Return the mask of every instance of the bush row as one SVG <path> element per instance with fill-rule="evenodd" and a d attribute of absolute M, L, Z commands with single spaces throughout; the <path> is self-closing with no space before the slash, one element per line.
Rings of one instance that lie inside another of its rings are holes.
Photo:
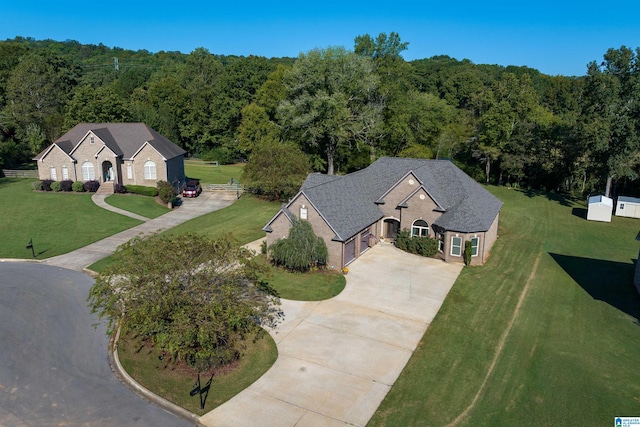
<path fill-rule="evenodd" d="M 32 187 L 34 191 L 72 192 L 96 192 L 100 185 L 100 183 L 94 180 L 85 182 L 68 180 L 56 181 L 47 179 L 33 182 Z"/>
<path fill-rule="evenodd" d="M 427 237 L 417 236 L 412 237 L 410 232 L 408 229 L 404 229 L 398 232 L 395 243 L 398 248 L 407 252 L 420 255 L 427 257 L 434 257 L 438 252 L 439 243 L 437 239 Z"/>
<path fill-rule="evenodd" d="M 150 187 L 137 185 L 129 185 L 125 186 L 118 186 L 120 187 L 124 187 L 124 191 L 116 191 L 115 186 L 114 187 L 114 192 L 120 192 L 124 193 L 125 192 L 143 195 L 151 197 L 154 197 L 158 195 L 158 189 L 154 187 Z"/>

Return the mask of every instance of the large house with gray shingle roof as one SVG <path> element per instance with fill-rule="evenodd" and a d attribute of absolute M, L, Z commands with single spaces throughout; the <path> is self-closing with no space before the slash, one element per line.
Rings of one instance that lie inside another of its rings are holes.
<path fill-rule="evenodd" d="M 407 228 L 415 236 L 426 236 L 439 239 L 439 256 L 446 261 L 463 262 L 465 241 L 472 241 L 472 264 L 483 264 L 497 238 L 499 215 L 503 203 L 448 160 L 430 160 L 399 158 L 380 158 L 367 168 L 344 176 L 333 176 L 321 174 L 310 174 L 299 191 L 267 224 L 263 229 L 267 234 L 267 245 L 287 236 L 294 216 L 311 222 L 315 233 L 324 239 L 329 251 L 329 266 L 340 270 L 382 239 L 393 240 L 399 230 Z"/>
<path fill-rule="evenodd" d="M 130 184 L 156 187 L 157 181 L 164 180 L 179 188 L 185 181 L 184 164 L 185 150 L 143 123 L 82 123 L 75 126 L 34 158 L 37 162 L 40 179 L 83 181 L 96 180 L 102 182 L 112 182 L 124 185 Z"/>

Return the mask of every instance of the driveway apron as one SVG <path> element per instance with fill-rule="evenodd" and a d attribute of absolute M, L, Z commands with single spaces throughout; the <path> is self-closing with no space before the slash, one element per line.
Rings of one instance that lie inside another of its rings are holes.
<path fill-rule="evenodd" d="M 366 425 L 408 361 L 462 269 L 461 265 L 407 254 L 388 244 L 378 244 L 350 265 L 346 289 L 334 299 L 318 302 L 281 301 L 286 320 L 270 332 L 277 344 L 279 355 L 273 367 L 257 381 L 234 398 L 202 417 L 199 421 L 208 426 L 321 426 Z"/>

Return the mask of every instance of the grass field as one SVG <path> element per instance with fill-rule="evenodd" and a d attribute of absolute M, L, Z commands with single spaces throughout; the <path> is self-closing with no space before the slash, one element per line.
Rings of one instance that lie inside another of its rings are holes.
<path fill-rule="evenodd" d="M 504 202 L 499 238 L 485 266 L 464 269 L 405 369 L 371 420 L 370 425 L 471 426 L 503 426 L 517 424 L 532 426 L 572 425 L 596 426 L 612 424 L 614 416 L 640 414 L 640 301 L 632 284 L 633 266 L 640 245 L 635 239 L 640 223 L 633 219 L 614 217 L 612 223 L 587 222 L 584 203 L 542 194 L 531 194 L 503 188 L 490 188 Z"/>
<path fill-rule="evenodd" d="M 140 215 L 147 218 L 152 219 L 162 215 L 170 211 L 170 209 L 165 206 L 158 203 L 155 198 L 136 194 L 114 194 L 106 197 L 105 202 L 112 206 Z"/>
<path fill-rule="evenodd" d="M 261 262 L 268 266 L 269 274 L 262 276 L 264 280 L 277 291 L 279 297 L 290 300 L 311 301 L 317 301 L 329 299 L 341 293 L 346 284 L 346 280 L 343 274 L 334 272 L 318 271 L 313 271 L 305 273 L 290 272 L 284 269 L 271 266 L 264 255 L 260 255 Z"/>
<path fill-rule="evenodd" d="M 229 183 L 233 177 L 234 182 L 242 182 L 241 177 L 244 164 L 222 165 L 216 166 L 212 163 L 194 159 L 189 159 L 184 161 L 185 169 L 185 173 L 188 178 L 195 179 L 199 179 L 201 183 L 222 184 Z"/>
<path fill-rule="evenodd" d="M 277 358 L 278 352 L 275 343 L 268 333 L 264 333 L 260 339 L 254 340 L 250 337 L 246 340 L 246 348 L 243 355 L 235 369 L 227 372 L 219 372 L 214 376 L 201 373 L 201 384 L 202 388 L 211 378 L 211 383 L 205 403 L 204 410 L 200 410 L 200 399 L 198 395 L 192 397 L 189 393 L 192 389 L 197 376 L 192 373 L 187 373 L 174 366 L 169 366 L 160 359 L 160 353 L 152 347 L 145 347 L 136 339 L 120 339 L 118 346 L 118 354 L 121 362 L 126 371 L 142 385 L 168 400 L 196 414 L 203 415 L 231 398 L 254 382 L 270 368 Z"/>
<path fill-rule="evenodd" d="M 142 223 L 140 221 L 107 211 L 95 205 L 91 199 L 91 193 L 69 193 L 33 192 L 31 186 L 33 179 L 0 178 L 0 219 L 0 258 L 32 258 L 32 253 L 24 247 L 32 239 L 38 260 L 66 253 Z"/>

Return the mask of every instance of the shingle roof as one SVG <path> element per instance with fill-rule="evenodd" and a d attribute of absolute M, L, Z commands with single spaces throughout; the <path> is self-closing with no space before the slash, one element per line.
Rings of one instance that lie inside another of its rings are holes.
<path fill-rule="evenodd" d="M 187 152 L 145 124 L 141 123 L 80 123 L 66 133 L 54 142 L 69 155 L 83 137 L 90 131 L 100 138 L 110 150 L 126 159 L 129 159 L 147 142 L 167 160 L 183 155 Z M 46 150 L 33 159 L 39 160 L 44 154 Z"/>
<path fill-rule="evenodd" d="M 382 201 L 385 194 L 411 171 L 421 183 L 424 188 L 444 210 L 444 214 L 433 223 L 447 230 L 466 232 L 477 232 L 489 230 L 503 203 L 448 160 L 429 160 L 382 157 L 365 169 L 345 176 L 330 176 L 315 174 L 310 174 L 300 190 L 316 208 L 336 232 L 335 240 L 344 241 L 383 217 L 383 213 L 376 203 Z"/>

